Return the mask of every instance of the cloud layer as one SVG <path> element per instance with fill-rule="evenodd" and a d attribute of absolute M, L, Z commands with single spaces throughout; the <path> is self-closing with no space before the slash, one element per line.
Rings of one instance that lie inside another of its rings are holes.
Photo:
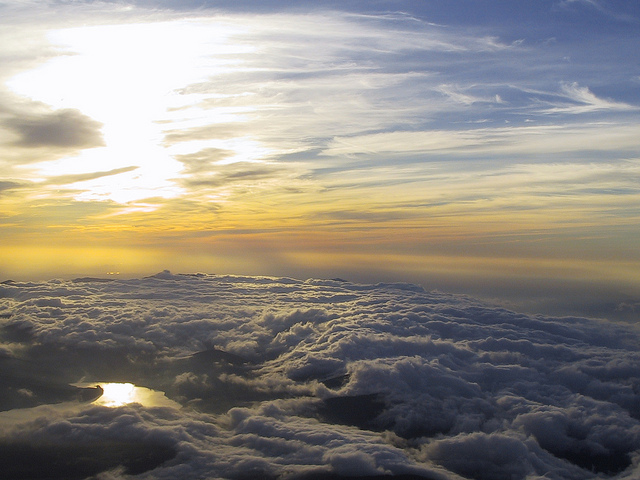
<path fill-rule="evenodd" d="M 0 286 L 1 345 L 0 370 L 4 392 L 0 406 L 0 434 L 4 452 L 0 460 L 18 476 L 33 467 L 19 460 L 35 452 L 48 468 L 57 461 L 54 477 L 140 478 L 333 478 L 386 475 L 435 479 L 636 478 L 640 448 L 640 359 L 638 329 L 581 318 L 530 316 L 483 304 L 467 297 L 427 291 L 410 284 L 356 284 L 337 279 L 301 281 L 289 278 L 171 274 L 167 271 L 145 279 L 108 281 L 89 278 L 39 283 L 6 282 Z M 133 404 L 112 408 L 81 402 L 76 382 L 130 382 L 162 391 L 182 405 L 180 409 Z M 103 453 L 91 463 L 80 459 L 95 449 Z"/>

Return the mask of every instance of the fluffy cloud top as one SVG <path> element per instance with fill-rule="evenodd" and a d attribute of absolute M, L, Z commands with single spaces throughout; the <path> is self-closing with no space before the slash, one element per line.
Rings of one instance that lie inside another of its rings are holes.
<path fill-rule="evenodd" d="M 426 291 L 412 284 L 363 285 L 337 280 L 298 280 L 287 278 L 192 275 L 174 275 L 166 271 L 145 279 L 105 281 L 90 278 L 42 283 L 6 282 L 0 286 L 2 334 L 0 372 L 5 392 L 0 403 L 1 460 L 17 477 L 36 468 L 18 459 L 37 454 L 56 478 L 126 478 L 134 473 L 139 478 L 333 478 L 392 475 L 402 478 L 455 479 L 520 479 L 637 478 L 640 447 L 640 358 L 636 328 L 572 317 L 558 318 L 522 315 L 461 296 Z M 88 403 L 74 384 L 78 382 L 131 382 L 164 392 L 182 408 L 134 404 L 113 408 Z M 82 460 L 92 451 L 102 452 L 92 462 Z"/>

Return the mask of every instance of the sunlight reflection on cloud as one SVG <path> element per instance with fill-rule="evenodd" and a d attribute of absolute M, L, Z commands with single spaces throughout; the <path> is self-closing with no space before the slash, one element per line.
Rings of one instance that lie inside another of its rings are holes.
<path fill-rule="evenodd" d="M 180 407 L 180 405 L 170 400 L 161 392 L 155 391 L 151 389 L 134 385 L 130 383 L 99 383 L 101 382 L 89 383 L 75 384 L 79 387 L 89 387 L 97 384 L 103 392 L 101 396 L 92 403 L 109 407 L 118 407 L 132 403 L 138 403 L 146 407 L 163 406 Z"/>

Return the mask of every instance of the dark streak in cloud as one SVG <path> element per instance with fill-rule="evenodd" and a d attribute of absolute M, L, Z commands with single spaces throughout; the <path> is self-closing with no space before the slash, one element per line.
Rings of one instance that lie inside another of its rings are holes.
<path fill-rule="evenodd" d="M 55 185 L 60 185 L 92 180 L 108 176 L 116 175 L 133 171 L 140 167 L 135 166 L 131 166 L 111 170 L 87 173 L 83 174 L 72 174 L 49 177 L 45 183 Z"/>
<path fill-rule="evenodd" d="M 82 480 L 105 471 L 111 470 L 122 474 L 137 475 L 153 469 L 175 456 L 176 450 L 171 446 L 142 441 L 91 441 L 80 443 L 66 440 L 55 436 L 52 441 L 39 444 L 14 442 L 0 443 L 0 467 L 5 478 L 12 479 Z"/>
<path fill-rule="evenodd" d="M 215 168 L 214 165 L 218 162 L 226 159 L 234 155 L 234 151 L 216 148 L 208 148 L 192 154 L 177 155 L 175 158 L 185 166 L 185 175 L 194 175 L 204 173 L 210 173 Z"/>
<path fill-rule="evenodd" d="M 185 176 L 180 182 L 190 188 L 198 188 L 207 187 L 214 188 L 247 182 L 253 182 L 268 181 L 281 176 L 285 169 L 276 165 L 243 161 L 227 164 L 216 163 L 228 156 L 229 152 L 219 149 L 209 149 L 195 154 L 178 156 L 177 159 L 185 165 Z"/>
<path fill-rule="evenodd" d="M 0 180 L 0 195 L 7 191 L 21 188 L 25 186 L 25 182 L 19 182 L 8 180 Z"/>

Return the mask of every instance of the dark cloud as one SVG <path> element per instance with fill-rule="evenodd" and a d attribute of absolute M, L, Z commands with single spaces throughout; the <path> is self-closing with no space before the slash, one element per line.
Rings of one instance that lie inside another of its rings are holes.
<path fill-rule="evenodd" d="M 101 281 L 90 278 L 39 283 L 4 282 L 0 287 L 0 378 L 3 384 L 0 419 L 1 462 L 22 475 L 34 473 L 15 459 L 36 455 L 53 469 L 52 478 L 80 478 L 109 471 L 108 478 L 125 478 L 127 473 L 138 473 L 141 478 L 230 478 L 335 479 L 386 475 L 406 479 L 589 479 L 615 475 L 620 479 L 637 478 L 640 447 L 640 376 L 639 331 L 634 327 L 575 317 L 559 318 L 519 314 L 462 296 L 431 292 L 409 284 L 356 284 L 340 280 L 298 280 L 287 278 L 171 274 L 167 271 L 144 279 Z M 74 386 L 78 382 L 131 382 L 164 392 L 183 407 L 132 404 L 114 408 L 89 403 L 93 390 Z M 102 452 L 90 463 L 83 461 L 92 447 Z"/>
<path fill-rule="evenodd" d="M 2 92 L 0 92 L 0 155 L 0 161 L 10 165 L 21 165 L 43 161 L 48 161 L 75 154 L 84 149 L 105 146 L 101 130 L 102 124 L 75 109 L 63 109 L 55 110 L 45 104 Z"/>
<path fill-rule="evenodd" d="M 27 148 L 53 147 L 60 148 L 90 148 L 105 145 L 100 130 L 102 124 L 74 109 L 63 109 L 39 114 L 34 113 L 23 115 L 17 115 L 4 121 L 3 126 L 19 136 L 14 142 L 15 146 Z"/>
<path fill-rule="evenodd" d="M 176 160 L 180 161 L 185 167 L 184 173 L 187 175 L 192 175 L 205 173 L 211 173 L 216 163 L 231 157 L 235 154 L 233 151 L 216 148 L 208 148 L 192 154 L 176 155 Z"/>
<path fill-rule="evenodd" d="M 255 186 L 257 182 L 267 182 L 274 179 L 280 178 L 287 172 L 283 167 L 272 164 L 241 161 L 230 163 L 218 163 L 226 158 L 230 157 L 234 153 L 221 149 L 211 148 L 193 154 L 176 156 L 176 159 L 185 164 L 184 177 L 180 182 L 190 188 L 197 188 L 208 187 L 213 188 L 248 182 Z"/>
<path fill-rule="evenodd" d="M 0 196 L 1 194 L 2 196 L 3 192 L 24 187 L 25 186 L 25 182 L 18 182 L 10 180 L 0 180 Z"/>

